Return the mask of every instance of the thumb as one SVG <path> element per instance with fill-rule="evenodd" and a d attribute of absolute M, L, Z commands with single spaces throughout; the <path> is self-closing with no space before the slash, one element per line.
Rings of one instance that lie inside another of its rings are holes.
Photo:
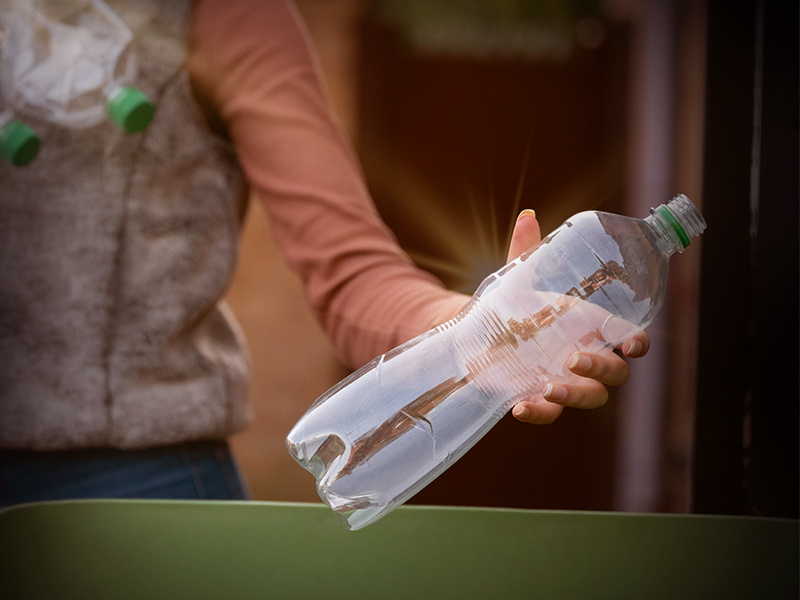
<path fill-rule="evenodd" d="M 541 237 L 540 229 L 535 212 L 531 209 L 525 209 L 520 214 L 517 219 L 511 238 L 507 260 L 509 262 L 517 258 L 540 241 Z"/>

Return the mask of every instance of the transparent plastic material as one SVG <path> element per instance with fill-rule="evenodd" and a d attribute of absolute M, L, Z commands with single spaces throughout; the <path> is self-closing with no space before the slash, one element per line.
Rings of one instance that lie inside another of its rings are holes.
<path fill-rule="evenodd" d="M 118 15 L 100 0 L 0 0 L 3 33 L 0 60 L 0 84 L 6 104 L 19 115 L 37 117 L 66 127 L 79 129 L 91 127 L 110 117 L 128 132 L 142 131 L 153 117 L 154 106 L 145 95 L 129 86 L 136 76 L 136 61 L 132 33 Z"/>
<path fill-rule="evenodd" d="M 573 377 L 565 365 L 570 355 L 577 350 L 594 351 L 617 344 L 654 321 L 663 305 L 670 255 L 683 249 L 705 229 L 705 221 L 689 199 L 680 194 L 668 204 L 655 208 L 645 220 L 594 211 L 577 214 L 519 258 L 485 279 L 460 316 L 378 357 L 331 389 L 317 400 L 291 431 L 285 443 L 291 455 L 316 478 L 318 493 L 347 529 L 356 530 L 376 521 L 414 495 L 472 447 L 516 402 L 541 392 L 547 382 L 567 382 Z"/>

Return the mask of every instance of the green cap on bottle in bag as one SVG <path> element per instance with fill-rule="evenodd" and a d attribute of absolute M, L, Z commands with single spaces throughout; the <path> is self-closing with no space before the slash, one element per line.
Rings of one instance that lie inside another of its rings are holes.
<path fill-rule="evenodd" d="M 23 166 L 31 162 L 35 157 L 38 152 L 40 145 L 40 141 L 36 133 L 30 127 L 19 121 L 15 120 L 11 120 L 0 129 L 0 155 L 9 162 L 16 166 Z"/>
<path fill-rule="evenodd" d="M 108 110 L 111 119 L 121 126 L 128 133 L 140 132 L 147 128 L 153 117 L 155 110 L 155 106 L 145 94 L 133 87 L 122 87 L 109 99 Z"/>

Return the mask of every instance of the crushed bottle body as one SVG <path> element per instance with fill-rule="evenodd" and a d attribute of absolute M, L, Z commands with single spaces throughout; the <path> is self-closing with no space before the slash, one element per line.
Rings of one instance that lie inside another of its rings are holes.
<path fill-rule="evenodd" d="M 287 447 L 294 458 L 317 478 L 317 491 L 347 529 L 359 529 L 383 516 L 418 492 L 472 447 L 517 401 L 538 396 L 547 382 L 568 382 L 575 377 L 567 368 L 568 358 L 576 351 L 592 352 L 618 344 L 651 323 L 662 308 L 671 245 L 659 243 L 662 234 L 647 221 L 598 212 L 577 214 L 535 247 L 485 279 L 461 315 L 373 360 L 320 397 L 287 436 Z"/>

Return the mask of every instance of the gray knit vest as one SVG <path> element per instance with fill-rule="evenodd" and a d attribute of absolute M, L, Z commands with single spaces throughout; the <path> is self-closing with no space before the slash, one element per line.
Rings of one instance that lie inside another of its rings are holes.
<path fill-rule="evenodd" d="M 139 448 L 203 439 L 219 439 L 243 428 L 248 419 L 246 404 L 247 359 L 236 326 L 220 299 L 229 284 L 237 256 L 237 244 L 247 191 L 229 143 L 211 132 L 193 94 L 184 68 L 191 3 L 187 0 L 114 0 L 108 2 L 136 35 L 140 76 L 134 84 L 154 100 L 158 111 L 146 132 L 130 135 L 109 121 L 85 130 L 73 130 L 27 118 L 43 140 L 39 156 L 26 168 L 0 164 L 0 448 L 55 449 L 98 447 Z"/>

